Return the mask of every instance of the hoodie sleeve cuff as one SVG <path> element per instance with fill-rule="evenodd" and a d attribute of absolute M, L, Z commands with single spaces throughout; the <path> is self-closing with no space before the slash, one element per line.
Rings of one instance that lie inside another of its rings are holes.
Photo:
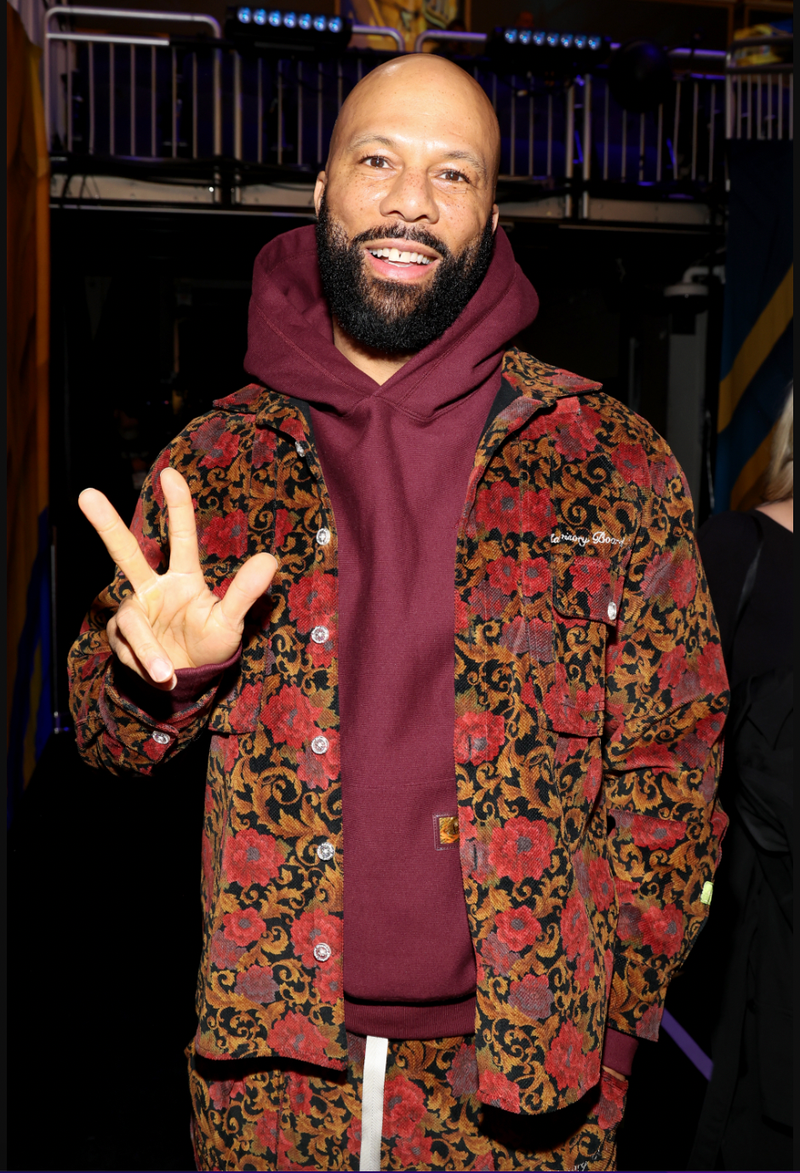
<path fill-rule="evenodd" d="M 153 719 L 162 723 L 177 719 L 184 713 L 193 708 L 201 697 L 214 686 L 223 673 L 237 662 L 241 655 L 241 647 L 223 663 L 176 670 L 177 683 L 170 692 L 155 688 L 117 660 L 113 668 L 114 685 L 120 697 L 137 707 Z"/>
<path fill-rule="evenodd" d="M 602 1059 L 602 1064 L 627 1077 L 630 1075 L 634 1056 L 640 1041 L 633 1037 L 621 1033 L 609 1027 L 606 1031 Z"/>

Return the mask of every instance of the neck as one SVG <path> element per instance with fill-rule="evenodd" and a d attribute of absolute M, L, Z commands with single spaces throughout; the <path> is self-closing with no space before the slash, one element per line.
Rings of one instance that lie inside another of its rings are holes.
<path fill-rule="evenodd" d="M 413 354 L 395 355 L 381 352 L 365 346 L 354 339 L 343 331 L 334 318 L 333 325 L 333 339 L 335 347 L 356 367 L 380 385 L 386 382 L 412 358 Z"/>

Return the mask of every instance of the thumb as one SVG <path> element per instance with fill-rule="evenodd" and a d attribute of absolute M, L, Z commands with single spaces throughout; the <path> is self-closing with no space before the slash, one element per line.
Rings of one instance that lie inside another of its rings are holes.
<path fill-rule="evenodd" d="M 278 567 L 277 561 L 273 555 L 264 552 L 252 556 L 239 568 L 222 600 L 217 604 L 227 624 L 236 629 L 241 631 L 246 613 L 259 597 L 266 592 Z"/>

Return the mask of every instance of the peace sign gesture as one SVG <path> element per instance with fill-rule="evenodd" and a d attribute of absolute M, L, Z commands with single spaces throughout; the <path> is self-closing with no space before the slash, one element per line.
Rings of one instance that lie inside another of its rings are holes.
<path fill-rule="evenodd" d="M 167 506 L 170 541 L 170 564 L 165 574 L 157 574 L 148 564 L 138 542 L 105 496 L 95 489 L 85 489 L 79 496 L 79 508 L 100 536 L 113 560 L 132 586 L 133 594 L 125 599 L 106 627 L 109 643 L 119 660 L 153 686 L 168 690 L 175 686 L 175 669 L 222 663 L 231 657 L 240 644 L 246 612 L 267 589 L 277 568 L 277 560 L 269 553 L 257 553 L 240 566 L 223 599 L 218 599 L 206 585 L 200 564 L 193 503 L 188 484 L 176 469 L 166 468 L 160 478 Z"/>

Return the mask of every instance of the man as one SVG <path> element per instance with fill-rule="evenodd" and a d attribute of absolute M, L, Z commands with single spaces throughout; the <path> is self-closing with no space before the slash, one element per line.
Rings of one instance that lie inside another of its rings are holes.
<path fill-rule="evenodd" d="M 441 58 L 415 54 L 373 70 L 344 103 L 315 192 L 319 226 L 278 236 L 257 258 L 245 366 L 257 380 L 192 424 L 155 463 L 130 533 L 102 495 L 87 489 L 80 502 L 120 569 L 93 609 L 71 658 L 77 738 L 86 758 L 105 768 L 151 771 L 207 729 L 211 733 L 203 849 L 204 948 L 197 995 L 199 1026 L 189 1053 L 197 1163 L 203 1169 L 610 1168 L 636 1039 L 656 1037 L 667 983 L 705 920 L 724 816 L 713 808 L 725 683 L 714 620 L 694 544 L 691 507 L 676 460 L 649 427 L 592 383 L 506 347 L 535 314 L 538 302 L 497 225 L 498 122 L 483 92 L 466 73 Z"/>

